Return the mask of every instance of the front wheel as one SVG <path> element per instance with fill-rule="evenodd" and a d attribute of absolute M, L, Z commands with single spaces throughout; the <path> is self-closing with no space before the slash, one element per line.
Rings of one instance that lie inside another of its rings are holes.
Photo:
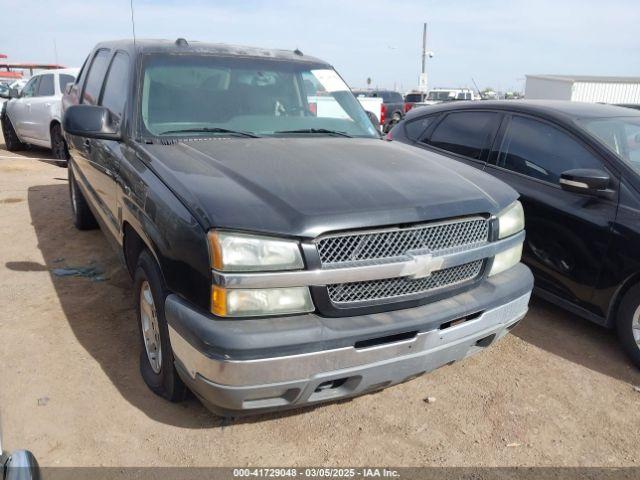
<path fill-rule="evenodd" d="M 2 129 L 6 147 L 8 151 L 16 151 L 21 150 L 25 148 L 25 144 L 20 141 L 10 120 L 7 113 L 6 114 L 6 110 L 2 118 Z"/>
<path fill-rule="evenodd" d="M 621 343 L 629 356 L 636 366 L 640 367 L 640 284 L 633 287 L 626 293 L 621 302 L 617 315 L 617 332 Z"/>
<path fill-rule="evenodd" d="M 141 344 L 140 363 L 140 370 L 144 381 L 153 392 L 172 402 L 178 402 L 184 399 L 187 391 L 186 387 L 179 377 L 174 364 L 174 358 L 170 343 L 167 322 L 165 317 L 164 304 L 166 296 L 166 290 L 159 267 L 153 258 L 147 251 L 143 251 L 138 260 L 134 281 L 137 303 L 137 312 Z"/>

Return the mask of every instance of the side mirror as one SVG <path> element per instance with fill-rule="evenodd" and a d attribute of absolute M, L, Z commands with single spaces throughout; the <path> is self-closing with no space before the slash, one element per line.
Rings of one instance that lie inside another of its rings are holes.
<path fill-rule="evenodd" d="M 20 95 L 17 89 L 13 88 L 10 88 L 8 92 L 8 98 L 11 99 L 15 98 L 19 98 Z"/>
<path fill-rule="evenodd" d="M 594 169 L 573 169 L 564 172 L 561 174 L 559 182 L 562 188 L 565 190 L 578 193 L 595 194 L 605 191 L 608 187 L 610 182 L 610 177 L 605 171 Z"/>
<path fill-rule="evenodd" d="M 64 93 L 68 95 L 69 94 L 71 93 L 71 90 L 74 84 L 74 82 L 71 82 L 67 83 L 64 89 Z"/>
<path fill-rule="evenodd" d="M 26 450 L 18 450 L 9 455 L 4 465 L 0 464 L 0 473 L 5 472 L 1 479 L 6 480 L 40 480 L 41 476 L 39 466 L 37 461 L 31 452 Z"/>
<path fill-rule="evenodd" d="M 370 111 L 366 111 L 366 113 L 370 120 L 374 125 L 377 128 L 379 128 L 380 123 L 377 117 L 374 113 Z"/>
<path fill-rule="evenodd" d="M 121 138 L 119 123 L 107 108 L 101 106 L 85 105 L 72 105 L 64 112 L 63 125 L 64 131 L 68 134 L 88 138 L 111 140 L 120 140 Z"/>

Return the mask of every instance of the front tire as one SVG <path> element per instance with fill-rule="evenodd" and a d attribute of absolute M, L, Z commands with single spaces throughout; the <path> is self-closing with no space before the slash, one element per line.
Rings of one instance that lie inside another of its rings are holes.
<path fill-rule="evenodd" d="M 5 110 L 4 116 L 2 118 L 2 129 L 6 147 L 8 151 L 16 151 L 25 149 L 25 144 L 20 141 L 10 120 Z"/>
<path fill-rule="evenodd" d="M 640 283 L 629 289 L 623 298 L 620 304 L 617 315 L 617 332 L 621 343 L 629 356 L 636 366 L 640 367 Z"/>
<path fill-rule="evenodd" d="M 134 281 L 137 303 L 137 313 L 141 346 L 140 361 L 140 371 L 144 381 L 151 390 L 158 395 L 172 402 L 178 402 L 184 399 L 187 392 L 187 388 L 179 377 L 174 364 L 174 358 L 170 342 L 167 323 L 164 308 L 164 304 L 167 293 L 160 270 L 155 260 L 147 251 L 143 251 L 139 257 L 134 277 Z"/>
<path fill-rule="evenodd" d="M 89 230 L 97 228 L 98 226 L 97 222 L 87 203 L 86 199 L 80 189 L 71 168 L 68 168 L 68 178 L 70 198 L 73 219 L 75 227 L 80 230 Z"/>

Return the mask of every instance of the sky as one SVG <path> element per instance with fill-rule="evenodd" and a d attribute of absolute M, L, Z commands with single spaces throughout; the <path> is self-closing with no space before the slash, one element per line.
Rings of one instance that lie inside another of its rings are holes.
<path fill-rule="evenodd" d="M 193 40 L 299 50 L 332 63 L 352 88 L 364 87 L 369 76 L 373 86 L 406 92 L 417 86 L 421 60 L 422 22 L 428 22 L 428 48 L 436 55 L 427 61 L 428 87 L 473 87 L 473 78 L 480 88 L 491 87 L 498 90 L 523 90 L 525 74 L 578 74 L 640 76 L 640 3 L 636 0 L 542 0 L 538 1 L 470 0 L 319 0 L 311 1 L 289 0 L 133 0 L 136 35 L 140 38 L 185 38 Z M 47 62 L 79 67 L 93 46 L 100 41 L 132 36 L 130 0 L 63 0 L 54 2 L 30 0 L 0 0 L 3 21 L 0 26 L 0 52 L 9 56 L 8 61 Z"/>

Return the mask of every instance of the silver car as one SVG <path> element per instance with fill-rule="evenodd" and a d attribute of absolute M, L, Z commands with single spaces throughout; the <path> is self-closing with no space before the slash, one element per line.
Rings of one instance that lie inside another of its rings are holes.
<path fill-rule="evenodd" d="M 61 98 L 66 85 L 74 82 L 79 69 L 70 68 L 55 70 L 43 71 L 33 76 L 18 95 L 14 90 L 9 96 L 13 97 L 2 105 L 1 123 L 6 146 L 9 151 L 16 151 L 24 148 L 26 143 L 51 149 L 55 158 L 66 163 L 68 156 L 67 146 L 62 134 L 61 125 Z"/>

